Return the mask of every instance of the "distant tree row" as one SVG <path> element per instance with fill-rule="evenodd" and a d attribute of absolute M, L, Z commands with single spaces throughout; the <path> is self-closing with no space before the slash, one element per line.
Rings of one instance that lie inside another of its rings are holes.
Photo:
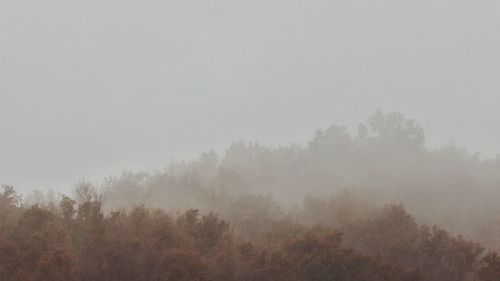
<path fill-rule="evenodd" d="M 221 158 L 213 151 L 202 154 L 199 159 L 186 163 L 173 163 L 165 171 L 152 173 L 125 173 L 121 176 L 108 178 L 103 187 L 106 199 L 104 208 L 113 209 L 142 204 L 169 210 L 180 210 L 192 207 L 205 211 L 214 210 L 222 213 L 221 208 L 242 194 L 269 194 L 285 210 L 302 204 L 305 197 L 328 197 L 347 189 L 369 197 L 372 204 L 403 203 L 422 223 L 437 224 L 448 230 L 478 241 L 489 247 L 500 249 L 500 169 L 500 158 L 481 159 L 478 154 L 472 154 L 461 148 L 451 144 L 438 149 L 426 148 L 424 131 L 418 123 L 397 112 L 388 113 L 376 112 L 367 122 L 361 123 L 356 131 L 352 132 L 343 126 L 333 125 L 326 129 L 317 131 L 307 144 L 278 147 L 268 147 L 253 143 L 234 142 Z"/>

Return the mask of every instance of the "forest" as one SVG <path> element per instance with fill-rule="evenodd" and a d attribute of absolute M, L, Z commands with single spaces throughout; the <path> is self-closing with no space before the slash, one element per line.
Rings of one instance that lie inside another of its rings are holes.
<path fill-rule="evenodd" d="M 270 147 L 254 143 L 234 142 L 220 158 L 215 151 L 203 153 L 198 159 L 187 162 L 173 162 L 163 171 L 129 172 L 107 178 L 101 185 L 81 180 L 70 195 L 39 191 L 22 196 L 11 185 L 4 185 L 0 198 L 0 280 L 79 280 L 173 280 L 252 280 L 419 281 L 500 281 L 500 271 L 500 157 L 485 158 L 452 144 L 439 148 L 426 147 L 424 130 L 417 122 L 398 112 L 383 113 L 378 111 L 353 131 L 344 126 L 334 125 L 317 131 L 306 144 Z"/>

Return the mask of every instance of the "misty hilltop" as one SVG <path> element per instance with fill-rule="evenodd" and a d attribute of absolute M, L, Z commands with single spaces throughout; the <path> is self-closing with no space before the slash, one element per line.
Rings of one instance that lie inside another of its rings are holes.
<path fill-rule="evenodd" d="M 450 281 L 496 281 L 500 270 L 500 257 L 495 250 L 500 249 L 500 206 L 498 200 L 500 193 L 500 158 L 486 159 L 453 145 L 435 149 L 427 149 L 424 132 L 418 122 L 398 112 L 385 113 L 378 111 L 354 130 L 339 125 L 317 130 L 307 143 L 270 147 L 254 143 L 234 142 L 220 158 L 213 150 L 202 154 L 199 158 L 188 162 L 173 162 L 165 170 L 153 172 L 128 172 L 107 178 L 101 185 L 81 180 L 69 196 L 39 190 L 23 197 L 11 186 L 5 185 L 0 193 L 0 276 L 6 280 L 106 280 L 216 281 L 221 280 L 299 280 Z"/>
<path fill-rule="evenodd" d="M 224 213 L 224 208 L 238 205 L 239 196 L 256 195 L 267 197 L 264 206 L 250 204 L 247 208 L 266 209 L 275 214 L 286 214 L 308 202 L 304 198 L 329 198 L 345 193 L 366 205 L 381 206 L 388 203 L 403 204 L 422 223 L 437 224 L 449 230 L 493 247 L 500 247 L 500 206 L 497 201 L 500 196 L 500 158 L 483 159 L 477 154 L 471 154 L 465 149 L 452 144 L 436 149 L 426 148 L 424 131 L 416 120 L 410 119 L 400 112 L 385 113 L 378 111 L 352 131 L 342 125 L 334 125 L 317 131 L 306 144 L 294 144 L 286 146 L 270 147 L 254 143 L 234 142 L 220 158 L 213 150 L 202 154 L 198 159 L 187 162 L 173 162 L 164 170 L 156 172 L 126 172 L 121 175 L 109 177 L 97 189 L 103 192 L 107 210 L 143 205 L 175 211 L 196 208 L 206 212 L 213 211 Z M 47 200 L 41 192 L 35 192 L 27 201 L 42 202 Z"/>

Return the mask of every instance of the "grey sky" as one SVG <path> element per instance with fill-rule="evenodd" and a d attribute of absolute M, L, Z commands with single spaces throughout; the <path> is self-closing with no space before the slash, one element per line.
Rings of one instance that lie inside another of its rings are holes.
<path fill-rule="evenodd" d="M 306 141 L 316 129 L 336 123 L 354 127 L 377 109 L 401 111 L 423 124 L 430 146 L 444 145 L 455 139 L 457 144 L 491 157 L 500 151 L 500 3 L 496 0 L 425 0 L 421 1 L 389 0 L 374 1 L 216 0 L 141 1 L 107 0 L 65 1 L 1 0 L 0 8 L 0 183 L 12 184 L 23 190 L 66 187 L 83 177 L 97 180 L 123 169 L 150 169 L 164 167 L 172 158 L 188 159 L 212 148 L 222 151 L 231 141 L 252 140 L 274 145 Z"/>

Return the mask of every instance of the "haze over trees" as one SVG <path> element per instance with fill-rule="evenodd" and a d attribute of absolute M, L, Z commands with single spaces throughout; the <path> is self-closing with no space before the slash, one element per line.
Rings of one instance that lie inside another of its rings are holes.
<path fill-rule="evenodd" d="M 369 201 L 368 204 L 382 205 L 387 203 L 402 204 L 421 222 L 440 225 L 449 230 L 479 241 L 491 247 L 500 247 L 500 203 L 500 158 L 483 159 L 477 154 L 471 154 L 465 149 L 452 144 L 436 149 L 428 149 L 425 144 L 425 133 L 417 122 L 398 112 L 386 113 L 376 112 L 365 123 L 361 123 L 353 132 L 344 126 L 336 125 L 317 131 L 307 144 L 296 144 L 278 147 L 267 147 L 254 143 L 234 142 L 221 158 L 213 151 L 202 154 L 197 160 L 172 164 L 162 172 L 151 173 L 141 172 L 127 172 L 120 176 L 108 178 L 103 185 L 107 207 L 112 209 L 126 206 L 142 204 L 175 210 L 194 206 L 201 210 L 221 210 L 225 204 L 243 194 L 257 194 L 268 196 L 284 209 L 303 204 L 305 198 L 326 198 L 347 190 L 359 200 Z"/>
<path fill-rule="evenodd" d="M 74 195 L 62 196 L 38 192 L 23 199 L 12 186 L 5 186 L 0 196 L 0 280 L 267 280 L 466 281 L 498 281 L 500 276 L 500 259 L 496 251 L 500 248 L 500 158 L 484 159 L 454 145 L 433 149 L 426 148 L 424 131 L 417 122 L 398 112 L 387 113 L 377 112 L 353 132 L 344 126 L 334 125 L 316 132 L 308 143 L 276 147 L 268 147 L 253 143 L 235 142 L 220 157 L 212 150 L 189 162 L 172 163 L 164 172 L 128 172 L 109 178 L 100 186 L 84 181 L 76 185 Z"/>

